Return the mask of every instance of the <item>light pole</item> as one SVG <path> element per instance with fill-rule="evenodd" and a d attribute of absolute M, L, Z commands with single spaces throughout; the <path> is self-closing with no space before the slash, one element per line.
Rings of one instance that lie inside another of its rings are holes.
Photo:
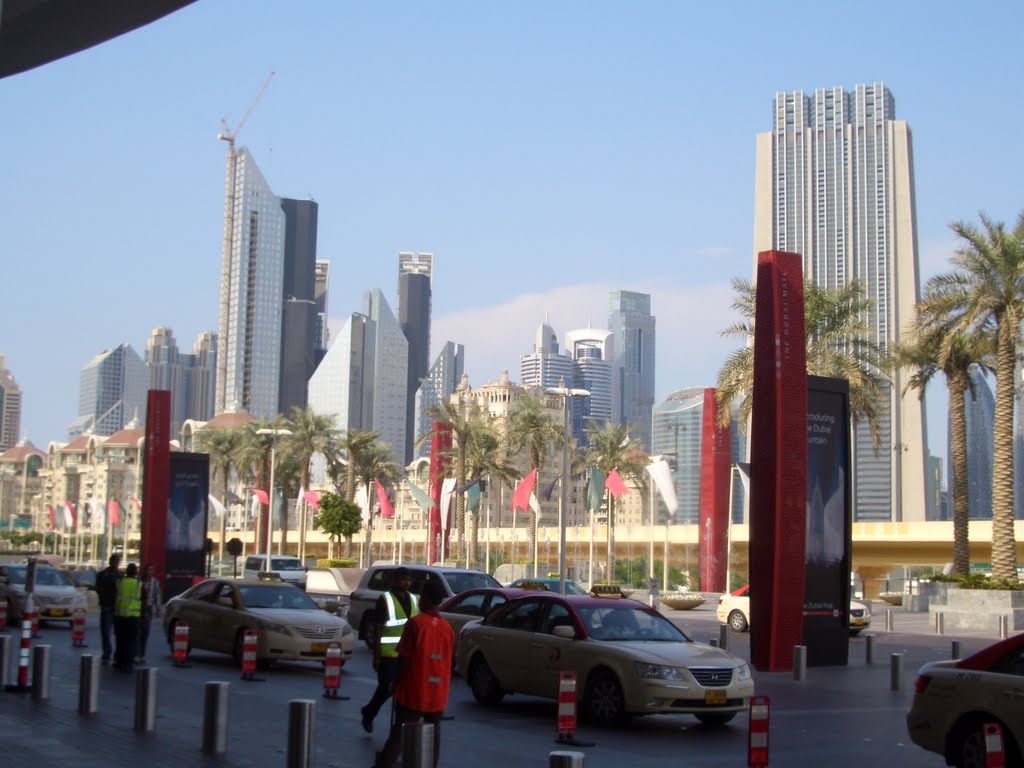
<path fill-rule="evenodd" d="M 570 432 L 569 423 L 569 406 L 571 397 L 587 397 L 591 394 L 589 390 L 566 388 L 564 378 L 560 378 L 559 387 L 546 389 L 546 394 L 559 395 L 563 397 L 563 442 L 561 476 L 561 496 L 559 512 L 559 594 L 565 594 L 565 576 L 566 520 L 568 509 L 568 481 L 569 463 L 568 459 Z"/>
<path fill-rule="evenodd" d="M 264 428 L 256 430 L 257 435 L 268 435 L 272 436 L 271 451 L 270 494 L 268 509 L 267 526 L 266 559 L 264 568 L 267 572 L 271 571 L 272 543 L 272 523 L 273 505 L 275 498 L 275 490 L 274 481 L 276 454 L 276 440 L 278 436 L 289 436 L 293 434 L 290 430 L 282 428 L 278 429 Z"/>

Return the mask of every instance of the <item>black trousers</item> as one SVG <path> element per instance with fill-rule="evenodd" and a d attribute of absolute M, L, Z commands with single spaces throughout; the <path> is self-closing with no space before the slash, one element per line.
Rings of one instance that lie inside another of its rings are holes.
<path fill-rule="evenodd" d="M 131 671 L 133 667 L 133 659 L 137 655 L 136 650 L 137 649 L 139 617 L 132 617 L 114 616 L 115 645 L 115 665 L 122 671 Z"/>
<path fill-rule="evenodd" d="M 398 658 L 382 657 L 379 662 L 377 673 L 378 678 L 377 687 L 371 699 L 363 709 L 365 716 L 372 721 L 377 715 L 380 709 L 393 693 L 397 682 L 398 670 Z"/>

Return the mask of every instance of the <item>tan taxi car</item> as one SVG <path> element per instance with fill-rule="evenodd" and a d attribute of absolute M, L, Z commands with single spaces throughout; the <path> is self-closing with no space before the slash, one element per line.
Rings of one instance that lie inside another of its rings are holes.
<path fill-rule="evenodd" d="M 633 600 L 562 595 L 545 592 L 530 594 L 507 603 L 480 621 L 468 623 L 462 630 L 457 653 L 458 667 L 479 703 L 496 706 L 507 693 L 520 693 L 556 699 L 561 672 L 575 672 L 582 716 L 596 723 L 621 723 L 633 715 L 664 713 L 692 714 L 707 725 L 722 725 L 747 708 L 755 687 L 748 663 L 727 651 L 697 643 L 655 610 Z"/>
<path fill-rule="evenodd" d="M 164 631 L 172 650 L 176 625 L 184 621 L 189 627 L 189 648 L 232 654 L 240 664 L 245 630 L 255 630 L 258 640 L 257 660 L 263 668 L 276 660 L 323 661 L 330 643 L 339 643 L 342 653 L 342 664 L 351 657 L 356 643 L 355 633 L 345 620 L 322 609 L 297 586 L 278 581 L 207 579 L 167 602 L 164 613 Z"/>
<path fill-rule="evenodd" d="M 749 585 L 745 585 L 729 594 L 721 596 L 715 612 L 720 623 L 727 624 L 736 632 L 744 632 L 748 630 L 750 625 L 750 600 Z M 872 616 L 870 608 L 867 604 L 852 599 L 849 605 L 848 622 L 849 635 L 854 636 L 870 626 Z"/>

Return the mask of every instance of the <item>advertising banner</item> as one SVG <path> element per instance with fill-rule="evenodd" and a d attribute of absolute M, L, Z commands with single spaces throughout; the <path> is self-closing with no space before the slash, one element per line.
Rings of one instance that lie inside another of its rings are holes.
<path fill-rule="evenodd" d="M 831 666 L 847 664 L 849 643 L 848 618 L 850 592 L 851 511 L 850 494 L 848 385 L 845 380 L 808 377 L 807 444 L 807 503 L 805 595 L 803 633 L 808 666 Z"/>
<path fill-rule="evenodd" d="M 174 452 L 170 456 L 166 534 L 166 592 L 168 597 L 178 594 L 191 585 L 195 577 L 205 576 L 204 560 L 207 531 L 209 480 L 209 454 Z"/>

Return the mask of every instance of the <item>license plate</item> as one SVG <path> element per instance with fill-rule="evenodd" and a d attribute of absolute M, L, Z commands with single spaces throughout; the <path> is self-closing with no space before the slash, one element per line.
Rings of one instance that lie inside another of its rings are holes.
<path fill-rule="evenodd" d="M 727 701 L 727 692 L 724 690 L 709 690 L 705 692 L 705 704 L 724 705 Z"/>
<path fill-rule="evenodd" d="M 326 653 L 328 645 L 327 643 L 311 643 L 311 651 L 314 653 Z"/>
<path fill-rule="evenodd" d="M 51 617 L 64 617 L 68 615 L 67 611 L 63 609 L 50 609 L 45 611 L 44 615 Z"/>
<path fill-rule="evenodd" d="M 863 618 L 855 618 L 851 621 L 853 625 L 861 625 L 865 622 Z"/>

